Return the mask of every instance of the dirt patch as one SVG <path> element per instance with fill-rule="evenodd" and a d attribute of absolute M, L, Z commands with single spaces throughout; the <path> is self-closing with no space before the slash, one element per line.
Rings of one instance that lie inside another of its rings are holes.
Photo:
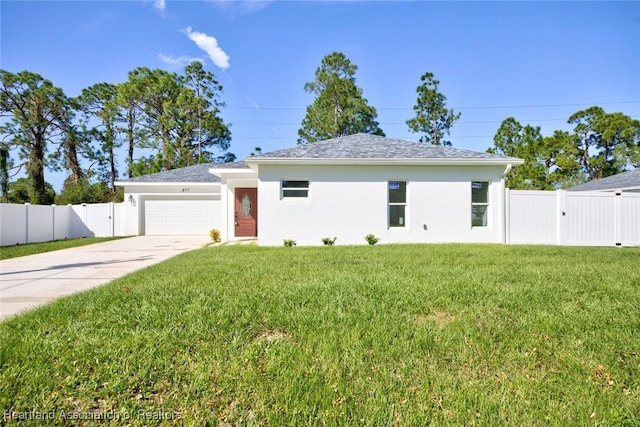
<path fill-rule="evenodd" d="M 433 323 L 439 327 L 444 327 L 448 325 L 454 321 L 455 317 L 449 313 L 444 311 L 436 311 L 428 315 L 415 315 L 413 321 L 416 325 L 428 323 Z"/>
<path fill-rule="evenodd" d="M 276 341 L 283 341 L 288 339 L 288 335 L 284 332 L 280 330 L 267 330 L 261 332 L 256 335 L 254 339 L 254 343 L 262 343 L 266 342 L 268 343 Z"/>

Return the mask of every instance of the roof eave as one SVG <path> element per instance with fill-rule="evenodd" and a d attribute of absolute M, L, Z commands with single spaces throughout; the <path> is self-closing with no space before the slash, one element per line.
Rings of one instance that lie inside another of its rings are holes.
<path fill-rule="evenodd" d="M 252 158 L 244 160 L 248 164 L 262 165 L 275 164 L 316 165 L 320 164 L 325 165 L 452 165 L 493 165 L 500 166 L 510 164 L 514 166 L 523 164 L 525 160 L 516 158 L 486 158 L 408 158 L 404 159 L 366 158 Z"/>
<path fill-rule="evenodd" d="M 257 178 L 257 171 L 253 169 L 249 168 L 211 168 L 207 171 L 211 174 L 221 178 L 222 179 L 253 179 Z"/>
<path fill-rule="evenodd" d="M 250 168 L 211 168 L 207 171 L 212 174 L 217 175 L 220 173 L 226 173 L 247 174 L 252 174 L 256 171 Z"/>
<path fill-rule="evenodd" d="M 222 184 L 219 182 L 192 182 L 184 181 L 186 182 L 174 181 L 159 182 L 139 181 L 116 181 L 113 183 L 117 186 L 129 186 L 133 185 L 144 186 L 155 186 L 178 185 L 201 186 L 218 186 Z"/>

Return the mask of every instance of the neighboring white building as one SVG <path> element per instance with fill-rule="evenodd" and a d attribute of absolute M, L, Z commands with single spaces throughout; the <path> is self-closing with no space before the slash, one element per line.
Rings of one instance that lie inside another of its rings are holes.
<path fill-rule="evenodd" d="M 640 192 L 640 169 L 636 169 L 621 173 L 600 179 L 590 181 L 567 189 L 567 191 L 613 191 L 636 192 Z"/>
<path fill-rule="evenodd" d="M 259 245 L 282 245 L 284 239 L 295 239 L 298 245 L 321 245 L 324 237 L 337 237 L 336 244 L 365 244 L 365 236 L 371 233 L 380 238 L 382 243 L 469 242 L 505 242 L 505 216 L 504 176 L 510 167 L 524 163 L 521 159 L 440 146 L 434 146 L 365 134 L 357 134 L 250 157 L 243 162 L 200 165 L 135 178 L 117 183 L 125 188 L 127 232 L 131 234 L 181 234 L 206 233 L 213 228 L 219 228 L 224 241 L 256 237 Z"/>

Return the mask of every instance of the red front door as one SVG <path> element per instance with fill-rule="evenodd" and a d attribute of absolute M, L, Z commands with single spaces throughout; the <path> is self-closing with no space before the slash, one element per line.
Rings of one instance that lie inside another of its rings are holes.
<path fill-rule="evenodd" d="M 235 188 L 235 237 L 257 237 L 257 188 Z"/>

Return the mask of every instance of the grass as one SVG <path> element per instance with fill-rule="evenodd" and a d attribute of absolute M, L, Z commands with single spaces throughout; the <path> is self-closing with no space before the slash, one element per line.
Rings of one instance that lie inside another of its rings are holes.
<path fill-rule="evenodd" d="M 49 242 L 24 244 L 19 245 L 5 246 L 0 247 L 0 260 L 13 258 L 53 251 L 103 242 L 122 238 L 124 237 L 101 237 L 95 238 L 83 238 L 51 241 Z"/>
<path fill-rule="evenodd" d="M 248 245 L 207 248 L 187 253 L 94 290 L 69 297 L 0 324 L 0 410 L 23 414 L 27 411 L 52 411 L 89 417 L 104 413 L 119 417 L 114 425 L 148 425 L 152 416 L 163 418 L 157 423 L 193 425 L 394 425 L 632 426 L 640 424 L 640 249 L 543 247 L 474 245 L 400 245 L 318 248 L 262 248 Z"/>

